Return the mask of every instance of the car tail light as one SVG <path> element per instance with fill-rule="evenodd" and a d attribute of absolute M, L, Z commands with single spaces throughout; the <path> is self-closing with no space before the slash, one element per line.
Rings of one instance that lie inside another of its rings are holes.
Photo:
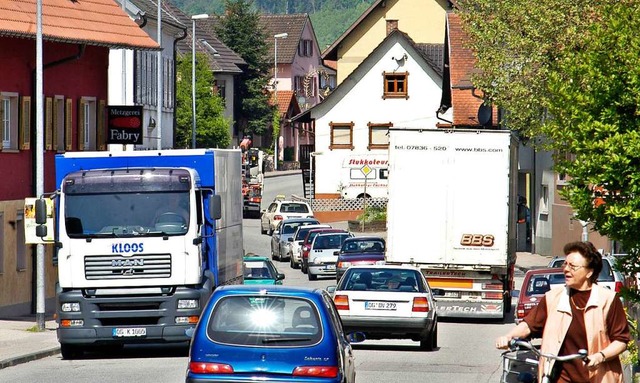
<path fill-rule="evenodd" d="M 191 373 L 198 374 L 232 374 L 234 371 L 232 367 L 227 364 L 217 363 L 195 362 L 189 362 L 189 369 Z"/>
<path fill-rule="evenodd" d="M 516 318 L 520 319 L 524 318 L 525 314 L 525 309 L 523 304 L 518 304 L 516 311 Z"/>
<path fill-rule="evenodd" d="M 337 267 L 340 268 L 347 268 L 351 266 L 351 262 L 343 261 L 345 262 L 340 261 L 342 262 L 338 262 Z"/>
<path fill-rule="evenodd" d="M 273 219 L 274 221 L 277 220 L 283 220 L 283 216 L 281 215 L 275 215 Z"/>
<path fill-rule="evenodd" d="M 304 376 L 315 377 L 334 378 L 338 376 L 338 372 L 339 370 L 337 366 L 297 366 L 293 372 L 293 376 Z"/>
<path fill-rule="evenodd" d="M 344 295 L 336 295 L 334 298 L 335 305 L 338 310 L 349 310 L 349 305 L 348 296 Z"/>
<path fill-rule="evenodd" d="M 485 299 L 490 299 L 495 300 L 504 298 L 503 297 L 503 293 L 501 292 L 483 292 L 482 294 L 482 298 Z"/>
<path fill-rule="evenodd" d="M 483 283 L 482 285 L 482 289 L 485 290 L 502 290 L 503 286 L 501 283 Z"/>
<path fill-rule="evenodd" d="M 413 301 L 412 312 L 428 312 L 429 310 L 429 305 L 428 301 L 426 297 L 414 297 Z"/>
<path fill-rule="evenodd" d="M 616 281 L 615 284 L 615 292 L 620 292 L 623 287 L 623 283 L 619 281 Z"/>

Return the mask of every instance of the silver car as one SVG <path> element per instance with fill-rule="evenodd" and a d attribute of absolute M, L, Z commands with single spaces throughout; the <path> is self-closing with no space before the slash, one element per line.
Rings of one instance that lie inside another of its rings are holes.
<path fill-rule="evenodd" d="M 319 224 L 319 221 L 314 218 L 294 218 L 290 219 L 287 219 L 280 221 L 273 232 L 271 239 L 271 259 L 277 259 L 280 261 L 287 260 L 291 251 L 291 242 L 289 242 L 289 238 L 293 237 L 296 231 L 299 226 L 315 224 Z"/>
<path fill-rule="evenodd" d="M 319 228 L 331 228 L 331 226 L 327 224 L 313 224 L 311 225 L 307 225 L 299 226 L 296 231 L 293 237 L 289 237 L 288 242 L 289 240 L 290 245 L 289 247 L 290 253 L 289 255 L 290 265 L 292 269 L 300 269 L 302 262 L 302 258 L 301 254 L 302 250 L 302 244 L 309 230 Z"/>
<path fill-rule="evenodd" d="M 335 278 L 336 272 L 336 263 L 338 258 L 338 254 L 344 240 L 354 236 L 350 233 L 346 232 L 344 233 L 321 233 L 316 236 L 311 244 L 308 259 L 308 267 L 307 274 L 310 281 L 315 280 L 320 276 L 330 276 Z"/>
<path fill-rule="evenodd" d="M 603 263 L 603 267 L 598 277 L 597 282 L 600 286 L 604 286 L 619 293 L 625 282 L 624 275 L 615 269 L 615 258 L 608 256 L 602 256 Z M 549 267 L 561 268 L 565 260 L 566 256 L 555 256 L 550 262 L 548 266 Z"/>

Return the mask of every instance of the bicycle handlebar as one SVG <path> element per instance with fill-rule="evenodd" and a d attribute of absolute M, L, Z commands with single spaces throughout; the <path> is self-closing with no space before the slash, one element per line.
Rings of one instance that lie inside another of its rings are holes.
<path fill-rule="evenodd" d="M 538 357 L 543 357 L 563 362 L 572 360 L 577 359 L 582 359 L 588 362 L 588 354 L 587 350 L 583 349 L 578 350 L 578 353 L 574 354 L 567 355 L 561 356 L 556 355 L 547 353 L 541 353 L 536 347 L 532 345 L 530 341 L 520 339 L 516 338 L 512 338 L 509 344 L 510 351 L 516 351 L 519 347 L 523 347 L 531 351 Z"/>

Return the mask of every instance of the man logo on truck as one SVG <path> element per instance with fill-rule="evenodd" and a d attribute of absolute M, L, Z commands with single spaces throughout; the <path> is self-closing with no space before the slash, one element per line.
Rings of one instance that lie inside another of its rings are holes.
<path fill-rule="evenodd" d="M 494 244 L 495 238 L 493 235 L 473 234 L 463 234 L 461 239 L 460 244 L 464 246 L 477 246 L 492 247 Z"/>

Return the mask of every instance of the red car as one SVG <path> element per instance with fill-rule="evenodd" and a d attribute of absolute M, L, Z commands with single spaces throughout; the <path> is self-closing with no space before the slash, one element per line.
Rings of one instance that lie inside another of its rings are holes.
<path fill-rule="evenodd" d="M 523 319 L 533 308 L 537 306 L 543 295 L 552 288 L 559 287 L 563 287 L 565 283 L 564 273 L 562 268 L 543 268 L 526 271 L 518 299 L 515 317 L 515 322 L 520 323 Z"/>
<path fill-rule="evenodd" d="M 319 233 L 337 233 L 348 232 L 342 229 L 328 228 L 320 228 L 318 229 L 313 229 L 308 232 L 301 245 L 301 271 L 306 275 L 308 271 L 308 261 L 309 251 L 314 238 Z"/>

